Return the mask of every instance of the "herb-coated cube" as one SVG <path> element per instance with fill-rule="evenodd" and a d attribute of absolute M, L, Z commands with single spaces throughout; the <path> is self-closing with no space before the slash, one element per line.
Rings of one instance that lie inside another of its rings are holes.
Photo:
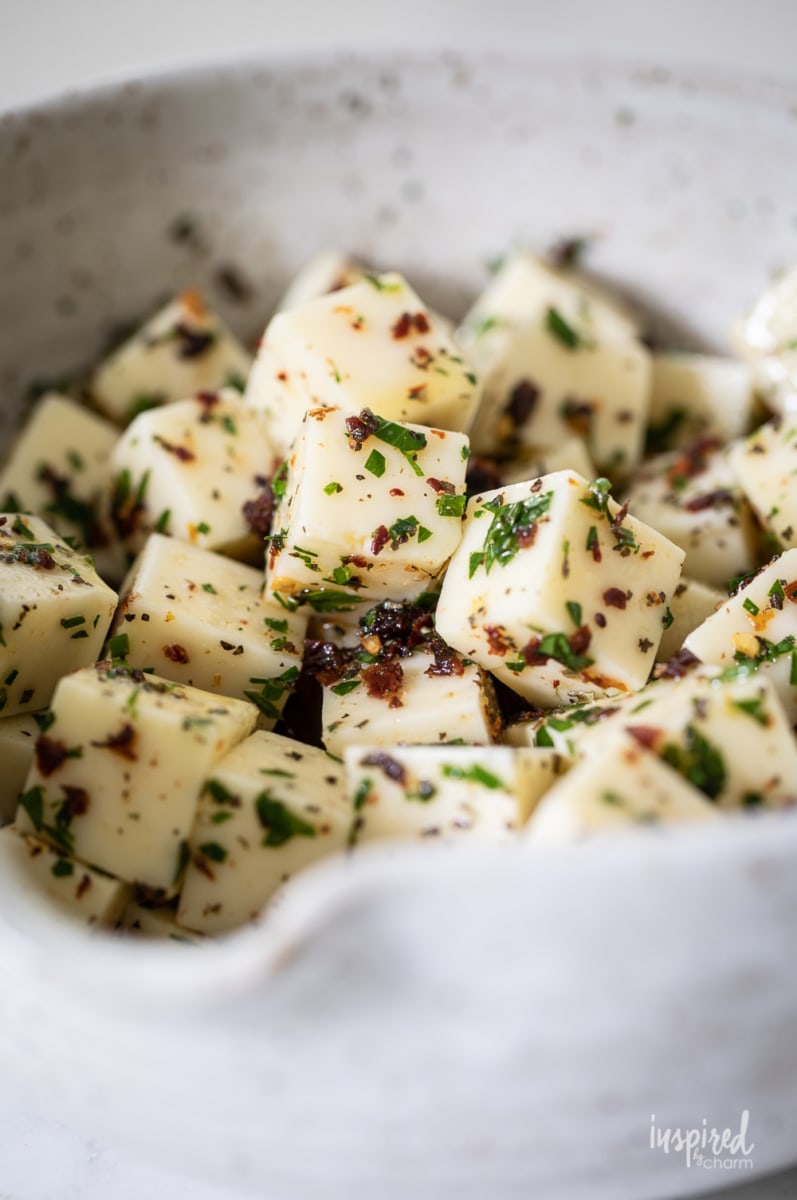
<path fill-rule="evenodd" d="M 625 827 L 691 822 L 714 821 L 720 819 L 717 809 L 674 769 L 629 736 L 605 742 L 594 756 L 579 763 L 548 791 L 532 816 L 525 834 L 528 843 L 537 846 L 555 845 L 620 830 Z"/>
<path fill-rule="evenodd" d="M 735 444 L 731 450 L 731 462 L 742 490 L 777 545 L 785 549 L 797 547 L 797 417 L 790 419 L 777 419 L 760 427 L 744 441 Z"/>
<path fill-rule="evenodd" d="M 346 846 L 351 822 L 351 808 L 345 798 L 342 767 L 323 751 L 272 733 L 258 731 L 220 761 L 206 781 L 191 839 L 191 852 L 178 910 L 179 924 L 204 933 L 224 932 L 257 917 L 274 893 L 300 870 Z"/>
<path fill-rule="evenodd" d="M 0 825 L 11 823 L 16 813 L 17 801 L 32 763 L 35 745 L 40 729 L 35 714 L 22 713 L 15 716 L 0 719 L 0 762 L 2 769 L 0 776 Z"/>
<path fill-rule="evenodd" d="M 591 482 L 566 470 L 475 497 L 469 502 L 463 539 L 446 572 L 436 616 L 437 631 L 451 645 L 534 703 L 550 708 L 615 691 L 639 690 L 647 681 L 669 613 L 668 605 L 679 579 L 684 552 L 612 501 L 607 480 Z"/>
<path fill-rule="evenodd" d="M 697 440 L 711 435 L 727 441 L 744 435 L 750 427 L 754 401 L 752 373 L 749 366 L 734 359 L 708 355 L 670 352 L 654 354 L 652 362 L 652 385 L 647 440 L 652 452 L 686 447 Z"/>
<path fill-rule="evenodd" d="M 0 872 L 13 872 L 24 892 L 45 897 L 67 915 L 89 926 L 110 929 L 114 927 L 130 897 L 130 885 L 95 870 L 65 853 L 54 849 L 39 838 L 10 825 L 0 831 Z"/>
<path fill-rule="evenodd" d="M 237 392 L 206 393 L 140 414 L 117 442 L 110 459 L 113 482 L 112 515 L 119 535 L 133 554 L 139 550 L 150 532 L 164 533 L 207 549 L 221 551 L 240 557 L 249 553 L 256 542 L 244 513 L 244 506 L 259 494 L 273 470 L 276 459 L 261 414 L 244 404 Z"/>
<path fill-rule="evenodd" d="M 759 299 L 748 314 L 738 323 L 733 332 L 734 349 L 752 368 L 757 389 L 763 394 L 769 407 L 777 413 L 793 412 L 797 406 L 797 340 L 794 333 L 797 328 L 797 267 L 793 267 L 780 276 L 777 280 Z"/>
<path fill-rule="evenodd" d="M 627 495 L 631 511 L 683 549 L 686 555 L 684 569 L 691 577 L 709 585 L 724 587 L 730 579 L 750 571 L 759 561 L 759 537 L 754 517 L 739 485 L 727 451 L 714 439 L 707 439 L 682 450 L 661 455 L 648 461 L 639 471 Z"/>
<path fill-rule="evenodd" d="M 51 724 L 37 741 L 33 766 L 28 775 L 16 821 L 22 830 L 39 834 L 57 848 L 122 879 L 167 894 L 178 882 L 201 788 L 220 758 L 253 730 L 257 710 L 248 702 L 220 697 L 105 662 L 64 677 L 53 698 Z"/>
<path fill-rule="evenodd" d="M 285 489 L 274 519 L 267 573 L 267 591 L 291 603 L 308 603 L 318 611 L 353 608 L 361 599 L 405 598 L 427 591 L 460 541 L 465 503 L 466 438 L 462 434 L 393 422 L 366 410 L 357 415 L 333 408 L 318 408 L 308 411 L 278 490 Z"/>
<path fill-rule="evenodd" d="M 473 422 L 471 436 L 475 453 L 490 453 L 521 445 L 554 446 L 573 433 L 583 438 L 596 465 L 615 479 L 630 473 L 640 459 L 648 413 L 651 369 L 649 353 L 637 338 L 632 321 L 580 280 L 556 271 L 528 255 L 517 255 L 505 263 L 466 317 L 456 336 L 483 382 L 483 398 Z"/>
<path fill-rule="evenodd" d="M 277 314 L 267 327 L 246 390 L 246 401 L 265 413 L 274 443 L 286 454 L 295 437 L 308 408 L 341 407 L 354 412 L 368 406 L 389 420 L 434 426 L 457 431 L 467 430 L 479 396 L 478 380 L 447 332 L 400 275 L 367 276 L 359 283 Z"/>
<path fill-rule="evenodd" d="M 7 717 L 20 712 L 32 712 L 47 706 L 59 679 L 66 673 L 93 662 L 98 656 L 116 606 L 117 594 L 100 579 L 90 559 L 67 546 L 41 518 L 16 514 L 0 514 L 0 715 Z"/>
<path fill-rule="evenodd" d="M 512 840 L 555 777 L 554 756 L 531 749 L 515 749 L 504 746 L 476 747 L 448 746 L 394 746 L 387 752 L 380 746 L 353 746 L 347 747 L 344 757 L 348 793 L 354 809 L 352 845 L 376 839 L 410 837 L 437 838 L 455 842 L 467 833 L 480 840 L 497 841 Z"/>
<path fill-rule="evenodd" d="M 725 591 L 682 576 L 670 602 L 672 622 L 665 630 L 659 648 L 658 657 L 664 663 L 680 650 L 688 636 L 728 598 Z"/>
<path fill-rule="evenodd" d="M 276 722 L 301 665 L 306 618 L 302 613 L 292 613 L 262 597 L 262 572 L 222 556 L 158 534 L 151 535 L 125 581 L 110 643 L 113 658 L 123 658 L 128 665 L 210 692 L 252 700 L 269 728 Z"/>
<path fill-rule="evenodd" d="M 551 751 L 563 757 L 568 765 L 582 755 L 582 743 L 596 734 L 601 740 L 620 715 L 646 706 L 648 694 L 649 686 L 641 692 L 617 694 L 591 702 L 575 704 L 516 720 L 508 725 L 502 739 L 508 744 L 520 747 L 526 746 Z"/>
<path fill-rule="evenodd" d="M 92 377 L 91 391 L 99 409 L 118 424 L 126 424 L 142 411 L 183 399 L 201 391 L 211 391 L 228 386 L 242 391 L 252 362 L 251 356 L 219 318 L 207 306 L 198 292 L 185 291 L 157 313 L 99 366 Z"/>
<path fill-rule="evenodd" d="M 686 637 L 684 647 L 703 663 L 721 668 L 727 676 L 745 677 L 760 671 L 771 681 L 791 721 L 797 723 L 797 548 L 787 551 L 760 570 Z"/>

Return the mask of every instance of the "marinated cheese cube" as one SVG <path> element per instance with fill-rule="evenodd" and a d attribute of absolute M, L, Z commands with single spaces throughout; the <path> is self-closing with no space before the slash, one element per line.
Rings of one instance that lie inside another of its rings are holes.
<path fill-rule="evenodd" d="M 126 906 L 119 919 L 116 930 L 123 935 L 152 940 L 167 940 L 178 943 L 197 944 L 203 940 L 202 935 L 181 926 L 177 923 L 175 910 L 171 907 L 150 907 L 132 899 Z"/>
<path fill-rule="evenodd" d="M 537 748 L 542 752 L 546 750 L 561 756 L 567 765 L 571 765 L 581 754 L 582 743 L 594 732 L 603 740 L 607 729 L 620 715 L 644 706 L 644 699 L 651 685 L 639 693 L 620 693 L 591 702 L 574 704 L 538 715 L 522 718 L 511 723 L 504 729 L 504 741 L 512 746 Z"/>
<path fill-rule="evenodd" d="M 574 434 L 582 438 L 598 468 L 617 479 L 632 472 L 641 457 L 648 414 L 651 372 L 650 357 L 628 317 L 580 280 L 554 270 L 528 254 L 514 255 L 492 280 L 458 329 L 457 340 L 483 381 L 483 396 L 470 432 L 475 454 L 500 452 L 521 445 L 554 446 Z"/>
<path fill-rule="evenodd" d="M 351 286 L 361 281 L 364 276 L 364 270 L 354 259 L 336 249 L 322 250 L 314 256 L 304 265 L 293 279 L 276 306 L 277 312 L 293 309 L 318 298 Z"/>
<path fill-rule="evenodd" d="M 261 492 L 276 465 L 274 451 L 261 415 L 245 405 L 238 394 L 230 390 L 203 394 L 140 414 L 122 435 L 111 454 L 110 465 L 113 478 L 112 515 L 119 535 L 131 553 L 138 553 L 150 532 L 163 533 L 201 547 L 243 558 L 259 547 L 261 541 L 252 534 L 243 507 Z"/>
<path fill-rule="evenodd" d="M 203 933 L 224 932 L 256 918 L 278 889 L 299 871 L 346 846 L 351 823 L 351 808 L 345 797 L 342 766 L 323 751 L 270 732 L 258 731 L 224 757 L 207 777 L 191 839 L 191 850 L 178 910 L 178 924 Z"/>
<path fill-rule="evenodd" d="M 523 447 L 514 458 L 500 464 L 501 485 L 526 481 L 561 470 L 569 470 L 590 479 L 595 478 L 597 474 L 584 441 L 576 436 L 564 439 L 559 445 L 546 448 L 530 446 Z"/>
<path fill-rule="evenodd" d="M 446 641 L 536 705 L 555 707 L 617 691 L 639 690 L 647 681 L 669 613 L 668 605 L 679 579 L 684 552 L 612 501 L 606 479 L 590 482 L 566 470 L 476 496 L 469 501 L 463 538 L 446 571 L 436 615 L 437 630 Z"/>
<path fill-rule="evenodd" d="M 457 433 L 394 422 L 365 410 L 358 416 L 332 407 L 313 409 L 306 414 L 284 477 L 277 486 L 285 492 L 275 513 L 267 569 L 267 592 L 289 603 L 308 603 L 317 611 L 351 610 L 362 599 L 406 598 L 428 591 L 460 541 L 465 504 L 466 436 Z"/>
<path fill-rule="evenodd" d="M 730 358 L 700 354 L 670 352 L 654 354 L 652 362 L 652 386 L 647 437 L 648 445 L 654 452 L 687 447 L 699 439 L 715 436 L 725 442 L 743 436 L 750 427 L 754 408 L 753 378 L 749 365 Z"/>
<path fill-rule="evenodd" d="M 264 727 L 272 728 L 300 671 L 307 620 L 303 613 L 292 613 L 262 597 L 262 571 L 159 534 L 151 534 L 126 580 L 110 641 L 113 658 L 122 658 L 129 666 L 214 693 L 250 700 L 258 706 Z"/>
<path fill-rule="evenodd" d="M 105 661 L 62 678 L 53 699 L 51 724 L 38 740 L 16 819 L 22 832 L 35 832 L 59 849 L 124 880 L 168 895 L 179 879 L 201 789 L 221 757 L 254 729 L 257 710 L 249 702 L 223 698 Z"/>
<path fill-rule="evenodd" d="M 754 517 L 741 489 L 728 452 L 714 438 L 693 444 L 685 450 L 668 453 L 649 460 L 639 471 L 627 495 L 631 511 L 685 551 L 684 571 L 691 577 L 710 586 L 725 587 L 729 579 L 752 570 L 759 560 L 759 535 Z"/>
<path fill-rule="evenodd" d="M 102 578 L 118 579 L 124 571 L 124 561 L 109 519 L 107 489 L 107 459 L 118 437 L 118 430 L 114 425 L 66 397 L 49 392 L 39 401 L 12 447 L 10 455 L 0 473 L 0 510 L 34 513 L 40 516 L 63 537 L 68 537 L 92 557 Z"/>
<path fill-rule="evenodd" d="M 741 678 L 762 671 L 773 685 L 791 723 L 797 723 L 797 548 L 787 551 L 760 570 L 741 588 L 728 598 L 685 639 L 684 648 L 705 664 L 722 668 L 725 673 Z"/>
<path fill-rule="evenodd" d="M 660 661 L 666 662 L 680 650 L 688 636 L 727 599 L 727 592 L 682 576 L 670 602 L 670 612 L 673 620 L 664 631 L 657 656 Z"/>
<path fill-rule="evenodd" d="M 352 845 L 376 839 L 417 837 L 438 838 L 455 843 L 466 833 L 491 842 L 512 840 L 555 777 L 555 756 L 545 752 L 501 746 L 479 747 L 447 746 L 395 746 L 387 753 L 379 746 L 347 746 L 344 757 L 347 790 L 354 812 L 351 840 Z"/>
<path fill-rule="evenodd" d="M 404 657 L 355 665 L 337 682 L 324 687 L 322 706 L 322 739 L 328 752 L 341 756 L 346 746 L 365 743 L 392 746 L 402 743 L 433 744 L 462 741 L 469 744 L 488 745 L 497 738 L 500 722 L 492 681 L 476 664 L 463 662 L 448 649 L 436 658 L 429 646 L 420 646 Z"/>
<path fill-rule="evenodd" d="M 16 716 L 0 718 L 0 762 L 2 769 L 0 776 L 0 826 L 12 823 L 16 812 L 18 798 L 32 763 L 35 744 L 41 728 L 36 719 L 37 714 L 20 713 Z"/>
<path fill-rule="evenodd" d="M 109 929 L 115 926 L 130 896 L 130 885 L 95 870 L 67 854 L 54 849 L 39 838 L 10 825 L 0 831 L 0 872 L 13 872 L 25 894 L 42 896 L 56 905 L 67 915 L 87 925 Z"/>
<path fill-rule="evenodd" d="M 786 414 L 797 409 L 797 266 L 782 275 L 758 300 L 748 315 L 739 322 L 733 332 L 734 349 L 752 368 L 757 389 L 763 394 L 769 407 L 776 413 Z"/>
<path fill-rule="evenodd" d="M 786 549 L 797 547 L 797 418 L 790 420 L 775 420 L 763 425 L 745 440 L 734 445 L 731 451 L 731 462 L 742 491 L 779 547 Z"/>
<path fill-rule="evenodd" d="M 143 411 L 176 401 L 200 392 L 232 387 L 242 391 L 252 363 L 251 356 L 219 318 L 208 309 L 202 297 L 195 291 L 185 291 L 157 313 L 96 369 L 91 381 L 91 392 L 99 409 L 118 424 L 126 424 Z"/>
<path fill-rule="evenodd" d="M 90 559 L 72 549 L 39 517 L 0 513 L 0 714 L 5 717 L 46 708 L 61 675 L 92 663 L 99 654 L 116 606 L 117 594 L 100 579 Z"/>
<path fill-rule="evenodd" d="M 797 746 L 789 721 L 770 681 L 766 676 L 730 678 L 700 673 L 682 679 L 643 711 L 622 716 L 612 729 L 620 729 L 656 754 L 719 807 L 752 809 L 790 807 L 797 803 Z M 583 744 L 584 756 L 592 760 L 603 751 L 599 739 Z"/>
<path fill-rule="evenodd" d="M 269 431 L 276 445 L 286 454 L 298 432 L 305 411 L 320 407 L 340 407 L 355 413 L 368 406 L 387 420 L 434 426 L 456 431 L 467 430 L 479 396 L 479 381 L 453 341 L 406 282 L 397 273 L 366 277 L 362 282 L 276 315 L 267 326 L 246 390 L 246 402 L 266 414 Z"/>
<path fill-rule="evenodd" d="M 524 835 L 529 845 L 548 846 L 570 842 L 628 827 L 721 820 L 716 808 L 674 769 L 632 738 L 626 735 L 605 742 L 594 756 L 579 763 L 548 791 L 533 814 Z"/>

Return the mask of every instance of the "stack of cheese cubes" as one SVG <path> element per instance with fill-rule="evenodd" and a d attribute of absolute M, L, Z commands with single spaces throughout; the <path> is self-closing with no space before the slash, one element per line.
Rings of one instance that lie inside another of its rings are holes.
<path fill-rule="evenodd" d="M 735 331 L 739 359 L 648 350 L 635 316 L 576 271 L 516 253 L 499 269 L 458 327 L 430 309 L 399 273 L 377 274 L 337 251 L 314 259 L 290 285 L 253 358 L 198 294 L 186 291 L 151 318 L 71 392 L 41 397 L 0 473 L 0 867 L 86 923 L 141 936 L 192 942 L 259 918 L 294 876 L 321 858 L 414 839 L 489 843 L 505 853 L 627 827 L 720 820 L 724 814 L 792 806 L 797 800 L 797 429 L 790 413 L 797 409 L 797 272 L 784 278 Z M 762 400 L 773 415 L 751 433 Z"/>

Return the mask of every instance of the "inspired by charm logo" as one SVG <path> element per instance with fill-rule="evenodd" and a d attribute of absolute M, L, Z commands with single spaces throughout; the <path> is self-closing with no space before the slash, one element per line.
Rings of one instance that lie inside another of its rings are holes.
<path fill-rule="evenodd" d="M 703 1118 L 701 1126 L 672 1129 L 656 1125 L 656 1115 L 651 1113 L 650 1148 L 668 1154 L 684 1154 L 687 1168 L 696 1167 L 708 1170 L 749 1169 L 753 1167 L 752 1152 L 756 1144 L 748 1139 L 750 1112 L 745 1109 L 741 1115 L 738 1129 L 709 1127 L 707 1118 Z"/>

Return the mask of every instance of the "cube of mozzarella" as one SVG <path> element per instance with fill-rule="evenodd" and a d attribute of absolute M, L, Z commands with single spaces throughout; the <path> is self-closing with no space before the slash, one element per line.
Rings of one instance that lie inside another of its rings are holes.
<path fill-rule="evenodd" d="M 267 327 L 246 390 L 247 403 L 266 414 L 269 431 L 277 447 L 286 454 L 297 433 L 306 410 L 321 407 L 340 407 L 355 413 L 367 406 L 389 420 L 466 431 L 479 397 L 479 382 L 449 335 L 441 328 L 417 295 L 399 275 L 367 276 L 362 282 L 276 315 Z"/>
<path fill-rule="evenodd" d="M 361 599 L 408 598 L 429 590 L 460 541 L 465 500 L 466 438 L 462 434 L 393 422 L 369 413 L 359 417 L 336 408 L 317 408 L 307 412 L 287 467 L 282 501 L 274 516 L 267 574 L 267 593 L 325 611 L 353 608 Z"/>
<path fill-rule="evenodd" d="M 72 549 L 39 517 L 0 513 L 0 714 L 5 717 L 41 709 L 49 703 L 58 680 L 67 673 L 93 662 L 98 656 L 116 606 L 117 594 L 100 579 L 90 559 Z"/>
<path fill-rule="evenodd" d="M 111 637 L 112 657 L 122 657 L 128 665 L 206 691 L 253 701 L 259 708 L 264 727 L 272 728 L 300 671 L 307 618 L 301 613 L 291 613 L 262 597 L 262 573 L 255 568 L 159 534 L 151 534 L 126 580 Z"/>
<path fill-rule="evenodd" d="M 387 753 L 379 746 L 348 746 L 344 755 L 347 790 L 355 812 L 351 838 L 352 845 L 383 838 L 432 837 L 455 843 L 466 833 L 490 842 L 511 840 L 529 817 L 544 791 L 555 781 L 555 756 L 547 752 L 501 746 L 479 747 L 447 746 L 394 746 Z"/>
<path fill-rule="evenodd" d="M 720 819 L 717 809 L 675 770 L 628 735 L 605 742 L 594 756 L 581 762 L 547 792 L 533 815 L 525 833 L 526 841 L 533 846 L 550 846 L 617 831 L 623 827 L 715 821 Z"/>
<path fill-rule="evenodd" d="M 648 443 L 654 451 L 687 447 L 696 440 L 712 436 L 727 441 L 743 436 L 752 422 L 754 399 L 752 372 L 748 365 L 735 359 L 708 355 L 670 352 L 654 354 L 652 362 L 652 387 L 649 416 Z"/>
<path fill-rule="evenodd" d="M 252 361 L 251 356 L 219 318 L 208 309 L 200 294 L 186 290 L 150 319 L 140 329 L 97 368 L 91 380 L 91 391 L 99 409 L 118 424 L 126 424 L 142 411 L 183 399 L 195 393 L 233 387 L 242 392 Z"/>
<path fill-rule="evenodd" d="M 364 270 L 354 259 L 336 250 L 325 250 L 318 253 L 305 264 L 291 282 L 276 306 L 275 311 L 279 312 L 295 308 L 318 298 L 351 286 L 361 281 L 364 276 Z"/>
<path fill-rule="evenodd" d="M 773 685 L 791 721 L 797 723 L 797 548 L 787 551 L 760 570 L 686 637 L 684 647 L 702 662 L 742 678 L 758 672 L 764 673 Z"/>
<path fill-rule="evenodd" d="M 649 460 L 639 471 L 627 495 L 630 510 L 685 551 L 684 571 L 691 577 L 710 586 L 725 587 L 729 579 L 750 571 L 759 562 L 759 537 L 754 517 L 740 487 L 728 451 L 713 439 L 694 444 L 685 450 L 668 453 Z"/>
<path fill-rule="evenodd" d="M 351 809 L 344 795 L 342 767 L 323 751 L 272 733 L 258 731 L 224 757 L 216 766 L 205 783 L 191 839 L 191 852 L 178 909 L 179 924 L 202 933 L 224 932 L 256 918 L 278 889 L 300 870 L 346 846 L 351 823 Z"/>
<path fill-rule="evenodd" d="M 731 463 L 744 494 L 757 513 L 763 525 L 773 537 L 778 545 L 786 549 L 797 547 L 797 489 L 795 485 L 797 464 L 797 421 L 776 420 L 761 426 L 744 441 L 736 443 L 731 450 Z"/>
<path fill-rule="evenodd" d="M 363 743 L 392 746 L 402 743 L 431 744 L 461 741 L 469 744 L 488 745 L 497 737 L 500 720 L 492 683 L 486 673 L 473 663 L 464 664 L 455 656 L 457 666 L 450 671 L 446 668 L 437 672 L 434 656 L 428 648 L 420 647 L 411 655 L 382 665 L 357 665 L 340 682 L 324 687 L 322 709 L 322 739 L 329 753 L 341 755 L 346 746 Z"/>
<path fill-rule="evenodd" d="M 682 576 L 670 602 L 672 621 L 664 631 L 657 656 L 660 661 L 666 662 L 680 650 L 688 636 L 727 599 L 726 592 L 719 589 Z"/>
<path fill-rule="evenodd" d="M 275 454 L 261 415 L 245 405 L 236 392 L 206 393 L 140 414 L 117 442 L 110 459 L 113 484 L 112 514 L 118 532 L 131 554 L 139 551 L 150 532 L 164 533 L 203 548 L 245 558 L 259 545 L 244 515 L 243 506 L 258 495 L 274 469 Z"/>
<path fill-rule="evenodd" d="M 2 767 L 0 778 L 0 826 L 13 822 L 16 811 L 18 798 L 33 760 L 34 748 L 40 729 L 34 714 L 21 713 L 16 716 L 0 719 L 0 763 Z"/>
<path fill-rule="evenodd" d="M 769 407 L 775 412 L 785 414 L 797 410 L 797 266 L 782 275 L 759 299 L 750 312 L 733 330 L 734 349 L 752 368 L 757 389 L 763 394 Z"/>
<path fill-rule="evenodd" d="M 131 889 L 127 884 L 95 870 L 65 853 L 55 850 L 42 840 L 11 825 L 0 831 L 0 872 L 13 872 L 23 891 L 29 895 L 43 896 L 67 915 L 87 925 L 110 929 L 114 927 L 129 899 Z"/>
<path fill-rule="evenodd" d="M 450 644 L 535 704 L 552 708 L 616 691 L 639 690 L 648 679 L 680 572 L 684 552 L 654 530 L 629 515 L 610 498 L 606 479 L 592 483 L 566 470 L 475 497 L 469 502 L 463 539 L 446 572 L 436 616 L 437 631 Z"/>
<path fill-rule="evenodd" d="M 124 880 L 168 895 L 178 882 L 201 788 L 221 757 L 254 729 L 257 709 L 249 702 L 223 698 L 107 662 L 75 672 L 61 680 L 53 699 L 51 725 L 38 740 L 16 821 L 22 831 L 37 833 L 55 847 Z"/>
<path fill-rule="evenodd" d="M 616 479 L 631 473 L 641 456 L 648 413 L 651 370 L 650 357 L 627 317 L 581 281 L 555 271 L 529 255 L 517 255 L 501 269 L 467 315 L 456 337 L 483 382 L 483 396 L 470 431 L 475 453 L 494 453 L 519 445 L 555 446 L 575 434 L 583 439 L 596 466 Z"/>
<path fill-rule="evenodd" d="M 39 401 L 12 447 L 10 455 L 0 473 L 0 510 L 27 512 L 41 516 L 59 534 L 70 539 L 93 557 L 99 573 L 104 578 L 118 579 L 124 571 L 123 557 L 117 545 L 107 510 L 107 459 L 118 437 L 118 430 L 114 425 L 68 398 L 55 393 L 48 393 Z"/>

